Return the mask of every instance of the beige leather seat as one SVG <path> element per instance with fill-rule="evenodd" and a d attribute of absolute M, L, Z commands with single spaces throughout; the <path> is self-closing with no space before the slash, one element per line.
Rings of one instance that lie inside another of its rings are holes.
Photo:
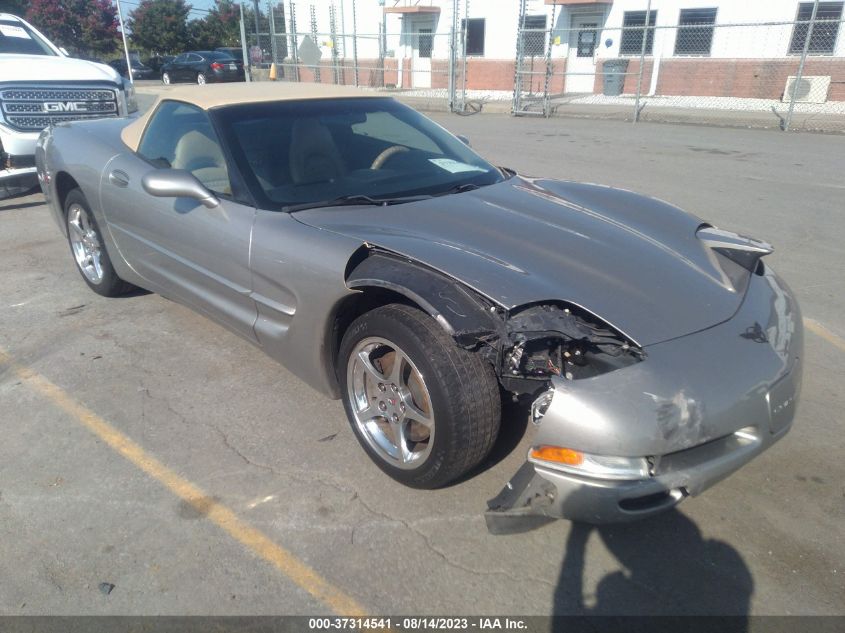
<path fill-rule="evenodd" d="M 340 153 L 328 129 L 315 118 L 298 119 L 293 126 L 289 154 L 289 159 L 291 174 L 291 179 L 294 184 L 306 184 L 330 181 L 342 176 L 346 171 L 341 158 Z"/>
<path fill-rule="evenodd" d="M 225 160 L 219 145 L 205 134 L 196 130 L 192 130 L 180 138 L 175 148 L 172 167 L 176 169 L 182 169 L 192 172 L 199 181 L 212 191 L 227 194 L 231 193 L 230 184 Z"/>

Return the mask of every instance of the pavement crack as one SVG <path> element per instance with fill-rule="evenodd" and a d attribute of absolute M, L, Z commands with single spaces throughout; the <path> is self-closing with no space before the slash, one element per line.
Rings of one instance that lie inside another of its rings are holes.
<path fill-rule="evenodd" d="M 358 492 L 355 488 L 336 480 L 333 476 L 314 471 L 288 468 L 280 469 L 254 459 L 238 448 L 224 431 L 217 426 L 207 422 L 199 421 L 219 435 L 224 446 L 249 466 L 264 470 L 276 476 L 289 478 L 310 486 L 317 484 L 329 487 L 349 495 L 351 500 L 356 500 L 367 513 L 386 522 L 400 525 L 420 539 L 428 550 L 450 567 L 469 574 L 480 576 L 500 576 L 515 582 L 532 582 L 546 585 L 554 589 L 557 584 L 541 578 L 516 575 L 502 569 L 480 569 L 461 564 L 435 545 L 429 536 L 410 521 L 398 516 L 386 513 L 369 504 Z M 177 411 L 165 401 L 165 408 L 179 417 L 184 424 L 188 424 L 186 417 Z M 350 544 L 355 545 L 355 532 L 361 525 L 350 526 Z"/>

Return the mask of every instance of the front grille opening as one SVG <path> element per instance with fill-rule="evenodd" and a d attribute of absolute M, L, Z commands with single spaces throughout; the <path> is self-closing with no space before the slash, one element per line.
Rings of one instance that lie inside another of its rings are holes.
<path fill-rule="evenodd" d="M 619 502 L 619 506 L 623 511 L 635 513 L 651 511 L 672 506 L 681 501 L 687 494 L 683 488 L 678 488 L 633 498 L 624 499 Z"/>

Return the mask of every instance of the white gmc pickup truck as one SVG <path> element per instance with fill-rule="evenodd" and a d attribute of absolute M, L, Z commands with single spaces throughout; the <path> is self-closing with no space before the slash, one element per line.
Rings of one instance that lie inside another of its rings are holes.
<path fill-rule="evenodd" d="M 64 50 L 57 47 L 31 25 L 17 16 L 0 12 L 0 200 L 24 193 L 38 184 L 34 157 L 36 141 L 43 128 L 64 122 L 82 119 L 123 116 L 137 110 L 134 88 L 113 69 L 106 65 L 69 57 Z"/>

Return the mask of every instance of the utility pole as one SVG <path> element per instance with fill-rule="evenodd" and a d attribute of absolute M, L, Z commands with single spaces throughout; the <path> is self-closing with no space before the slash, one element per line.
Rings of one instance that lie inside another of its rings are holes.
<path fill-rule="evenodd" d="M 650 24 L 651 0 L 648 0 L 646 10 L 641 49 L 640 61 L 637 86 L 637 90 L 635 100 L 635 110 L 633 120 L 634 124 L 639 121 L 640 111 L 640 100 L 644 67 L 645 63 L 645 56 L 647 47 L 648 31 Z M 652 72 L 654 71 L 653 67 Z"/>
<path fill-rule="evenodd" d="M 255 22 L 256 44 L 260 52 L 261 56 L 261 62 L 263 62 L 263 50 L 261 49 L 260 38 L 259 8 L 259 0 L 254 0 L 254 14 Z"/>
<path fill-rule="evenodd" d="M 116 2 L 120 27 L 122 36 L 125 57 L 127 64 L 127 71 L 130 82 L 134 83 L 126 36 L 126 32 L 123 19 L 120 0 L 117 0 Z"/>
<path fill-rule="evenodd" d="M 809 25 L 807 31 L 801 58 L 795 79 L 793 83 L 790 98 L 790 103 L 786 119 L 784 122 L 784 131 L 789 131 L 793 115 L 797 91 L 803 76 L 804 68 L 810 45 L 819 6 L 819 0 L 815 0 L 813 7 Z"/>
<path fill-rule="evenodd" d="M 244 62 L 245 78 L 248 83 L 252 81 L 251 63 L 248 54 L 248 48 L 246 39 L 243 4 L 239 2 L 240 16 L 239 25 L 240 31 L 242 54 Z"/>

